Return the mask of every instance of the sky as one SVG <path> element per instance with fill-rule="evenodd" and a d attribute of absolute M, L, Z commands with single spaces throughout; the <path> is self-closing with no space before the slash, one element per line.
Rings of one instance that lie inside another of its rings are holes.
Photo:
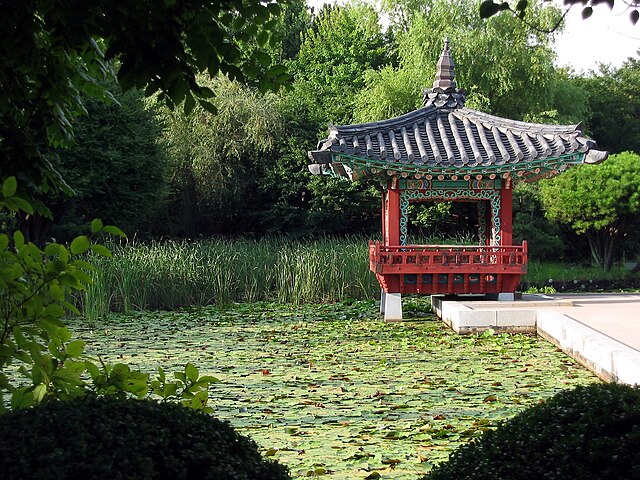
<path fill-rule="evenodd" d="M 640 22 L 634 26 L 630 22 L 628 12 L 624 11 L 624 3 L 620 0 L 616 0 L 614 8 L 611 12 L 605 4 L 595 7 L 593 15 L 589 19 L 582 20 L 580 6 L 573 7 L 569 13 L 565 30 L 557 39 L 555 44 L 558 57 L 558 66 L 571 66 L 578 72 L 596 69 L 598 63 L 610 64 L 615 67 L 619 67 L 628 57 L 637 57 L 636 53 L 640 46 Z"/>
<path fill-rule="evenodd" d="M 634 26 L 630 23 L 628 12 L 623 10 L 626 6 L 622 0 L 616 0 L 612 11 L 604 4 L 595 7 L 593 15 L 584 21 L 581 17 L 581 9 L 579 5 L 572 8 L 567 16 L 565 29 L 557 38 L 555 43 L 558 56 L 557 66 L 570 66 L 577 72 L 587 72 L 591 70 L 596 70 L 599 63 L 609 64 L 617 68 L 629 57 L 637 57 L 636 53 L 640 46 L 640 22 Z M 323 0 L 307 0 L 308 4 L 318 9 L 325 3 L 334 3 Z M 562 0 L 554 0 L 557 5 L 562 6 Z"/>

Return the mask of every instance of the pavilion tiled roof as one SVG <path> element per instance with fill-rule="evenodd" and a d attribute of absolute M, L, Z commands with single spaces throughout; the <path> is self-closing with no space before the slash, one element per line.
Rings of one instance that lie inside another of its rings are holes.
<path fill-rule="evenodd" d="M 466 172 L 521 172 L 549 165 L 546 177 L 557 173 L 573 163 L 599 163 L 607 157 L 607 153 L 596 149 L 596 143 L 582 134 L 580 125 L 548 125 L 510 120 L 464 107 L 464 92 L 456 87 L 453 77 L 453 64 L 447 42 L 439 62 L 437 75 L 432 89 L 424 91 L 425 106 L 402 116 L 377 122 L 330 127 L 329 137 L 319 143 L 317 149 L 308 153 L 312 163 L 309 167 L 313 173 L 332 173 L 354 179 L 372 170 L 405 171 L 426 174 L 430 173 L 459 174 Z"/>

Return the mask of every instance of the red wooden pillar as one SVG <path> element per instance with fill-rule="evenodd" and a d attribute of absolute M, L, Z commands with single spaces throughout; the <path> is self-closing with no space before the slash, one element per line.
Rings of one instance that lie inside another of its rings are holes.
<path fill-rule="evenodd" d="M 389 182 L 383 198 L 384 203 L 383 230 L 383 244 L 389 246 L 396 246 L 400 245 L 400 192 L 397 180 L 394 176 Z M 385 275 L 385 280 L 388 289 L 388 293 L 396 293 L 400 292 L 400 274 Z"/>
<path fill-rule="evenodd" d="M 512 207 L 512 183 L 510 178 L 504 179 L 500 193 L 501 198 L 500 217 L 500 229 L 501 245 L 508 246 L 513 244 L 512 217 L 513 216 Z"/>
<path fill-rule="evenodd" d="M 395 178 L 389 181 L 388 186 L 385 192 L 384 199 L 383 236 L 383 241 L 385 245 L 400 245 L 400 191 L 397 187 L 397 181 Z"/>

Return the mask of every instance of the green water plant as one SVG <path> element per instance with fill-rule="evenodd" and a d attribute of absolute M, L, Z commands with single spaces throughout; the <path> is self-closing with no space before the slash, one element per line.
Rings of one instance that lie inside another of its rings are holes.
<path fill-rule="evenodd" d="M 431 471 L 423 480 L 440 480 L 463 479 L 475 480 L 504 479 L 532 480 L 543 478 L 552 480 L 634 478 L 640 478 L 640 458 L 637 451 L 640 446 L 640 389 L 619 384 L 593 384 L 563 391 L 546 401 L 528 409 L 500 426 L 496 430 L 488 431 L 479 439 L 459 448 L 448 461 Z"/>
<path fill-rule="evenodd" d="M 431 314 L 427 296 L 407 299 L 407 313 L 405 322 L 387 323 L 380 320 L 378 305 L 373 300 L 295 305 L 276 302 L 230 304 L 212 307 L 109 315 L 90 327 L 82 318 L 69 319 L 69 329 L 87 342 L 86 351 L 112 362 L 126 362 L 133 370 L 154 371 L 159 365 L 167 372 L 177 371 L 186 363 L 197 364 L 202 375 L 212 375 L 221 380 L 210 387 L 210 405 L 216 418 L 227 420 L 241 433 L 249 436 L 260 445 L 263 453 L 288 466 L 296 478 L 323 476 L 336 480 L 350 480 L 369 477 L 399 480 L 415 480 L 448 457 L 458 446 L 480 435 L 483 431 L 566 388 L 598 381 L 596 377 L 539 336 L 490 332 L 479 335 L 459 336 Z"/>
<path fill-rule="evenodd" d="M 26 410 L 12 412 L 0 417 L 0 469 L 4 480 L 15 480 L 29 478 L 64 480 L 84 478 L 154 479 L 277 480 L 290 479 L 285 466 L 261 456 L 255 443 L 247 437 L 238 434 L 228 423 L 179 405 L 108 397 L 87 396 L 66 402 L 51 403 Z"/>

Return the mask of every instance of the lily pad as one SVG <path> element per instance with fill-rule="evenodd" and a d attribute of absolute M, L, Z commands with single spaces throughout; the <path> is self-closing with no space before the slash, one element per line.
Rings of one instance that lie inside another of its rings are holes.
<path fill-rule="evenodd" d="M 152 373 L 160 366 L 167 372 L 184 371 L 185 365 L 192 364 L 201 375 L 212 375 L 221 381 L 212 385 L 209 394 L 215 416 L 227 420 L 262 446 L 263 452 L 290 467 L 293 477 L 326 476 L 333 479 L 380 478 L 413 480 L 443 460 L 455 449 L 505 419 L 565 388 L 599 381 L 592 374 L 539 337 L 521 334 L 515 335 L 496 334 L 467 337 L 457 335 L 432 316 L 424 315 L 398 323 L 385 323 L 379 318 L 374 301 L 296 306 L 270 303 L 242 304 L 164 312 L 141 312 L 128 315 L 112 315 L 92 328 L 75 319 L 70 326 L 86 344 L 87 353 Z"/>

